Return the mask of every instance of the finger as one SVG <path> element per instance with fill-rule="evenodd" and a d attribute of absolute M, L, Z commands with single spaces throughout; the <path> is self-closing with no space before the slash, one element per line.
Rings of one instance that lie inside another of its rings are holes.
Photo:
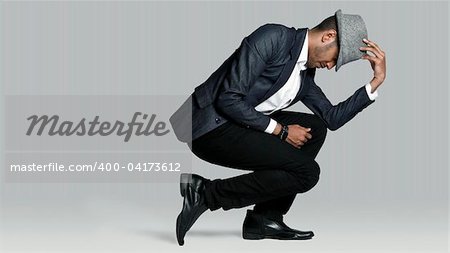
<path fill-rule="evenodd" d="M 378 54 L 379 56 L 377 57 L 381 58 L 384 57 L 385 53 L 384 55 L 384 51 L 380 50 L 382 49 L 380 48 L 375 44 L 375 45 L 370 45 L 369 44 L 370 48 L 374 48 Z"/>
<path fill-rule="evenodd" d="M 312 137 L 312 135 L 308 133 L 304 136 L 306 136 L 306 138 L 311 139 Z"/>
<path fill-rule="evenodd" d="M 286 141 L 287 142 L 290 144 L 294 146 L 296 146 L 296 144 L 294 142 L 287 138 Z"/>
<path fill-rule="evenodd" d="M 303 135 L 299 137 L 297 143 L 303 142 L 304 143 L 308 141 L 308 138 L 307 140 L 306 135 Z"/>
<path fill-rule="evenodd" d="M 374 47 L 378 47 L 378 45 L 374 42 L 370 40 L 366 39 L 363 39 L 363 42 L 367 44 L 369 46 Z"/>
<path fill-rule="evenodd" d="M 311 128 L 308 128 L 298 125 L 301 129 L 307 132 L 311 130 Z"/>
<path fill-rule="evenodd" d="M 379 45 L 372 41 L 367 39 L 363 39 L 364 42 L 370 46 L 375 48 L 381 52 L 382 53 L 384 53 L 382 49 L 381 51 L 381 47 Z"/>
<path fill-rule="evenodd" d="M 295 143 L 289 139 L 286 139 L 287 142 L 293 146 L 297 148 L 299 148 L 299 146 Z"/>
<path fill-rule="evenodd" d="M 381 54 L 379 51 L 372 47 L 360 47 L 360 50 L 372 52 L 376 57 L 381 58 L 382 55 Z"/>
<path fill-rule="evenodd" d="M 365 40 L 365 44 L 366 43 L 368 48 L 372 48 L 377 51 L 380 56 L 377 56 L 379 57 L 381 56 L 384 57 L 384 51 L 382 51 L 380 47 L 376 44 L 374 42 L 368 41 L 366 42 Z"/>
<path fill-rule="evenodd" d="M 378 59 L 377 57 L 366 54 L 364 55 L 360 58 L 365 59 L 366 59 L 370 61 L 371 62 L 375 63 L 379 60 Z"/>

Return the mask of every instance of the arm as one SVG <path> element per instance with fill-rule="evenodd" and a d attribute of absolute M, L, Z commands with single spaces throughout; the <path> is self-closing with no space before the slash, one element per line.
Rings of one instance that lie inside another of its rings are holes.
<path fill-rule="evenodd" d="M 307 95 L 301 100 L 312 112 L 320 117 L 326 124 L 328 129 L 332 130 L 336 130 L 352 119 L 358 113 L 375 101 L 370 99 L 365 86 L 360 87 L 354 94 L 344 101 L 341 102 L 333 106 L 329 100 L 318 86 L 313 81 Z"/>
<path fill-rule="evenodd" d="M 330 130 L 335 130 L 339 128 L 354 117 L 359 112 L 372 103 L 377 96 L 377 88 L 384 82 L 386 74 L 386 65 L 385 52 L 375 43 L 369 40 L 365 39 L 363 41 L 369 46 L 365 47 L 361 47 L 360 50 L 365 50 L 374 54 L 372 55 L 366 54 L 361 58 L 369 61 L 374 72 L 373 77 L 369 84 L 359 89 L 350 97 L 337 105 L 332 105 L 317 85 L 313 82 L 308 95 L 302 100 L 308 108 L 324 120 Z"/>
<path fill-rule="evenodd" d="M 247 127 L 251 127 L 261 131 L 265 131 L 269 128 L 270 117 L 262 113 L 255 110 L 254 106 L 247 103 L 244 99 L 250 88 L 265 69 L 274 56 L 278 54 L 286 38 L 286 34 L 283 28 L 277 25 L 265 25 L 260 27 L 244 39 L 241 44 L 236 56 L 233 60 L 228 73 L 224 80 L 216 102 L 216 107 L 223 113 L 228 116 L 233 120 Z"/>

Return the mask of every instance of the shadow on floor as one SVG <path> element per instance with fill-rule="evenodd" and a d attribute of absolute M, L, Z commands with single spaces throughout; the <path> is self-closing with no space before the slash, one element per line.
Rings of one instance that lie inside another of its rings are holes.
<path fill-rule="evenodd" d="M 241 238 L 241 230 L 222 230 L 224 231 L 218 230 L 194 230 L 187 233 L 186 237 L 227 237 L 231 236 Z M 141 230 L 135 232 L 139 234 L 147 237 L 151 237 L 171 244 L 177 244 L 176 236 L 175 231 L 151 230 Z"/>

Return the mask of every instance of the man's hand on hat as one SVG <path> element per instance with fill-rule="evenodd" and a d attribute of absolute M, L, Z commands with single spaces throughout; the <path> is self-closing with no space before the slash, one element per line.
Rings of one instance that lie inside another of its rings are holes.
<path fill-rule="evenodd" d="M 374 42 L 367 39 L 363 39 L 363 42 L 367 44 L 367 47 L 361 47 L 360 50 L 370 51 L 373 55 L 367 54 L 363 55 L 361 59 L 365 59 L 369 61 L 374 72 L 374 76 L 370 83 L 372 87 L 372 93 L 382 84 L 385 79 L 386 75 L 386 67 L 385 52 Z"/>

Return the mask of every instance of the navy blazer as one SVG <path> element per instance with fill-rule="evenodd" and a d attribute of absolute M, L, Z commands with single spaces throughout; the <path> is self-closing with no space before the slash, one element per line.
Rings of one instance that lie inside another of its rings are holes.
<path fill-rule="evenodd" d="M 266 115 L 256 110 L 256 106 L 274 94 L 286 83 L 292 72 L 299 56 L 306 36 L 307 28 L 294 29 L 280 24 L 265 24 L 243 39 L 240 45 L 234 52 L 206 81 L 199 85 L 183 104 L 170 118 L 171 124 L 178 139 L 183 142 L 189 142 L 218 127 L 228 121 L 233 121 L 246 127 L 262 131 L 266 129 L 270 121 L 270 115 Z M 314 83 L 315 68 L 309 68 L 301 73 L 301 85 L 296 97 L 289 106 L 301 101 L 315 114 L 321 118 L 330 130 L 336 130 L 350 120 L 358 113 L 374 101 L 370 100 L 364 86 L 358 89 L 352 96 L 336 105 L 332 105 L 320 88 Z"/>

